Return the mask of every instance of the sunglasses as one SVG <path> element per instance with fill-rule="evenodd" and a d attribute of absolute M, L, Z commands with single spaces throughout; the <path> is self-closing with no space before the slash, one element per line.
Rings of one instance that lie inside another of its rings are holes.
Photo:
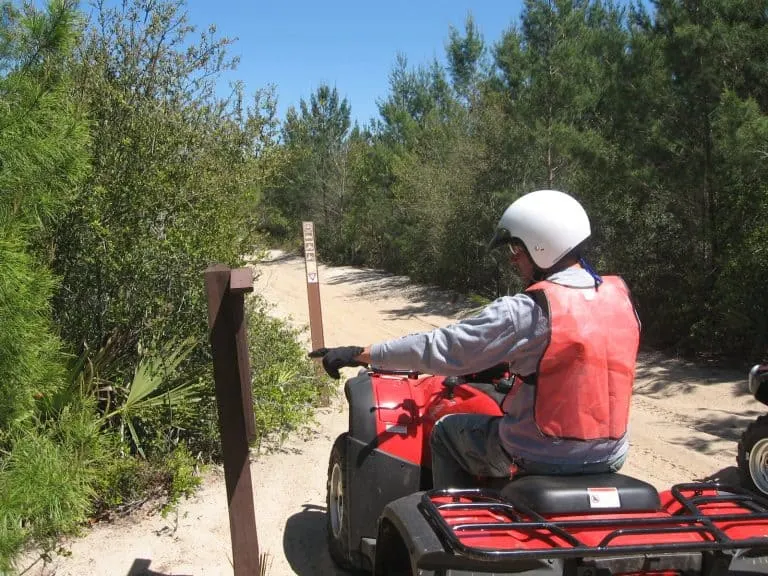
<path fill-rule="evenodd" d="M 522 253 L 523 249 L 523 248 L 520 244 L 514 243 L 509 243 L 505 245 L 508 247 L 511 256 L 516 256 Z"/>

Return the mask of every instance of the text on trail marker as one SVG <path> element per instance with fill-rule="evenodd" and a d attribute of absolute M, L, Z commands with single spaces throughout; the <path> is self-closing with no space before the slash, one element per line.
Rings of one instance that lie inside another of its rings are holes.
<path fill-rule="evenodd" d="M 324 346 L 322 318 L 319 287 L 319 276 L 318 272 L 314 230 L 314 225 L 311 221 L 302 223 L 302 230 L 304 245 L 305 263 L 309 312 L 311 337 L 313 348 L 317 349 Z"/>
<path fill-rule="evenodd" d="M 307 278 L 307 282 L 312 283 L 317 283 L 318 279 L 315 248 L 314 231 L 314 227 L 312 222 L 303 222 L 303 232 L 305 259 Z"/>

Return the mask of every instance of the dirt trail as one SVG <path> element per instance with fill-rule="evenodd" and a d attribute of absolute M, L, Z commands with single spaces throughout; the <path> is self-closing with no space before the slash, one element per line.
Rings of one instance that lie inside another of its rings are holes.
<path fill-rule="evenodd" d="M 632 410 L 632 448 L 623 472 L 640 477 L 661 488 L 675 482 L 712 477 L 734 478 L 736 441 L 747 424 L 762 412 L 760 405 L 745 393 L 745 374 L 713 370 L 644 353 L 641 358 Z M 66 543 L 67 556 L 54 556 L 48 563 L 22 564 L 25 575 L 45 576 L 232 575 L 231 554 L 223 472 L 215 470 L 206 477 L 202 490 L 192 499 L 181 504 L 177 515 L 166 518 L 141 512 L 110 524 L 96 525 L 81 538 Z M 270 554 L 270 576 L 344 574 L 333 567 L 325 548 L 325 485 L 327 461 L 333 439 L 347 427 L 347 409 L 339 396 L 331 407 L 321 411 L 313 428 L 290 438 L 280 452 L 260 457 L 251 464 L 260 550 Z M 370 270 L 319 266 L 325 343 L 329 346 L 367 343 L 447 324 L 468 312 L 469 306 L 451 294 L 428 288 L 410 286 L 406 279 Z M 272 260 L 258 264 L 255 290 L 274 305 L 274 313 L 305 327 L 308 316 L 303 259 L 274 253 Z M 346 375 L 353 375 L 357 369 L 346 369 Z"/>

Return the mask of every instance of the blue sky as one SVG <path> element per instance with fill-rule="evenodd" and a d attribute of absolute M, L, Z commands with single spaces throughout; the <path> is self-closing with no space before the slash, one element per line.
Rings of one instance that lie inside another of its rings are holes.
<path fill-rule="evenodd" d="M 202 29 L 214 23 L 220 35 L 238 38 L 228 53 L 240 56 L 239 68 L 224 79 L 222 91 L 230 79 L 244 81 L 247 94 L 273 83 L 276 87 L 281 118 L 290 105 L 298 105 L 300 97 L 306 99 L 322 83 L 336 86 L 341 96 L 349 99 L 353 118 L 363 123 L 378 115 L 376 100 L 387 96 L 388 78 L 398 52 L 405 54 L 411 65 L 426 64 L 436 57 L 443 61 L 450 25 L 462 30 L 466 16 L 470 10 L 488 45 L 495 43 L 510 24 L 518 24 L 522 0 L 391 0 L 374 2 L 367 0 L 336 0 L 329 2 L 302 0 L 187 0 L 187 10 L 190 21 Z"/>

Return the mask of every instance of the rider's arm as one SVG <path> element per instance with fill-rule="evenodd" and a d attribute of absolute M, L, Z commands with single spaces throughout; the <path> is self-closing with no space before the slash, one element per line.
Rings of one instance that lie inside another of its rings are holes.
<path fill-rule="evenodd" d="M 458 375 L 479 371 L 502 362 L 510 362 L 514 371 L 521 374 L 527 374 L 534 371 L 548 332 L 548 322 L 538 305 L 526 295 L 521 294 L 498 299 L 486 307 L 476 316 L 448 326 L 366 346 L 362 354 L 356 359 L 379 368 L 413 370 L 421 372 L 448 375 Z"/>

